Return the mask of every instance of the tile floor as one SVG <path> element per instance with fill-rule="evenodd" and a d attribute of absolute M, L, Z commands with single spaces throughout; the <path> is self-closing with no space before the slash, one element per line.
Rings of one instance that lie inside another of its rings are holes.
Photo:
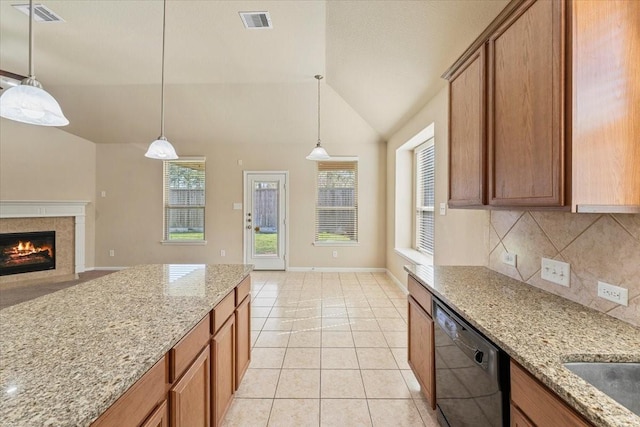
<path fill-rule="evenodd" d="M 383 273 L 331 273 L 253 272 L 252 277 L 252 361 L 222 426 L 275 426 L 279 427 L 326 426 L 385 426 L 403 427 L 423 426 L 434 427 L 438 425 L 435 416 L 421 396 L 418 384 L 407 363 L 407 296 Z"/>

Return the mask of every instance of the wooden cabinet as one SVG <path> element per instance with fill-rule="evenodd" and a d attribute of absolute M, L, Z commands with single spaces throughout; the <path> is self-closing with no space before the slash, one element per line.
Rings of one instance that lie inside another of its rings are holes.
<path fill-rule="evenodd" d="M 241 303 L 237 306 L 235 313 L 235 326 L 236 330 L 235 349 L 235 389 L 237 390 L 245 373 L 248 368 L 250 361 L 250 347 L 251 343 L 250 328 L 250 296 L 247 295 Z"/>
<path fill-rule="evenodd" d="M 512 361 L 510 366 L 511 386 L 512 427 L 518 426 L 529 427 L 586 427 L 591 425 L 565 403 L 554 393 L 533 377 L 519 365 Z"/>
<path fill-rule="evenodd" d="M 141 427 L 169 427 L 169 418 L 167 401 L 165 399 L 161 404 L 147 419 L 142 425 Z"/>
<path fill-rule="evenodd" d="M 171 409 L 170 414 L 172 427 L 209 427 L 211 418 L 210 413 L 211 402 L 210 397 L 210 383 L 211 379 L 210 370 L 210 347 L 206 346 L 187 370 L 171 389 L 169 394 L 171 405 Z"/>
<path fill-rule="evenodd" d="M 640 2 L 584 0 L 512 0 L 502 12 L 443 76 L 449 80 L 450 105 L 449 110 L 449 207 L 529 208 L 534 209 L 552 208 L 582 212 L 640 212 L 640 126 L 636 118 L 640 112 L 640 86 L 636 84 L 640 69 L 640 39 L 636 36 L 640 30 Z"/>
<path fill-rule="evenodd" d="M 235 376 L 235 365 L 234 361 L 235 345 L 234 333 L 235 325 L 235 316 L 230 316 L 225 324 L 220 327 L 213 337 L 212 342 L 212 368 L 213 374 L 212 387 L 213 391 L 212 395 L 213 421 L 214 426 L 221 425 L 224 416 L 233 398 L 235 390 L 234 378 Z"/>
<path fill-rule="evenodd" d="M 486 119 L 485 115 L 486 107 L 486 48 L 483 44 L 452 76 L 449 81 L 449 207 L 477 207 L 486 204 Z"/>
<path fill-rule="evenodd" d="M 559 0 L 527 0 L 488 39 L 489 62 L 488 130 L 489 152 L 488 170 L 489 192 L 489 204 L 496 206 L 526 206 L 559 207 L 564 205 L 565 172 L 564 163 L 564 66 L 562 54 L 564 50 L 564 3 Z"/>
<path fill-rule="evenodd" d="M 607 1 L 581 0 L 572 2 L 573 48 L 573 68 L 572 73 L 573 95 L 572 99 L 573 177 L 573 210 L 580 212 L 640 212 L 640 108 L 640 30 L 640 1 Z"/>
<path fill-rule="evenodd" d="M 408 317 L 408 362 L 421 387 L 421 391 L 433 409 L 435 409 L 435 356 L 434 333 L 434 322 L 431 316 L 431 294 L 413 279 L 409 276 Z"/>

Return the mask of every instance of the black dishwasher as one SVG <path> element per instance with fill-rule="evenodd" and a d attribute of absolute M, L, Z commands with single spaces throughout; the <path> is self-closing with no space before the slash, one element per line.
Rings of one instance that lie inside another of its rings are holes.
<path fill-rule="evenodd" d="M 434 298 L 433 307 L 435 326 L 435 340 L 436 400 L 439 424 L 446 427 L 496 427 L 509 425 L 509 383 L 508 356 L 440 301 Z"/>

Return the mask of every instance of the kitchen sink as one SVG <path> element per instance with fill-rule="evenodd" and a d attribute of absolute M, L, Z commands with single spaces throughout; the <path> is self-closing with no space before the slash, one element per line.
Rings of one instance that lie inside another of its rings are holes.
<path fill-rule="evenodd" d="M 572 362 L 568 363 L 563 363 L 565 367 L 634 413 L 640 416 L 640 363 L 619 363 L 607 362 L 603 363 L 595 362 Z"/>

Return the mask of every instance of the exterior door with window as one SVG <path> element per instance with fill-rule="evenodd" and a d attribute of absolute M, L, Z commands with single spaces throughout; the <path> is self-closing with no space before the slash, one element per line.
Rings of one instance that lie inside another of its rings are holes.
<path fill-rule="evenodd" d="M 244 221 L 245 263 L 254 264 L 256 270 L 285 270 L 286 266 L 286 194 L 287 172 L 245 172 L 245 208 Z"/>

